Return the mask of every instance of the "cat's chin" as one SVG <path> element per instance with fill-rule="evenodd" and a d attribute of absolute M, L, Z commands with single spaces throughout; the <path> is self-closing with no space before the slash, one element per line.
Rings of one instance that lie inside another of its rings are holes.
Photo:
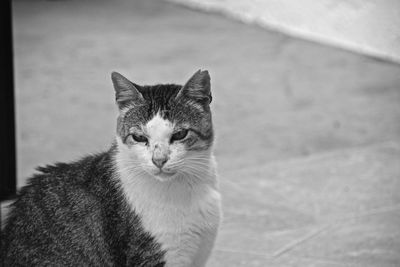
<path fill-rule="evenodd" d="M 174 179 L 177 175 L 177 172 L 172 172 L 158 171 L 155 173 L 153 173 L 154 178 L 162 182 L 170 181 Z"/>

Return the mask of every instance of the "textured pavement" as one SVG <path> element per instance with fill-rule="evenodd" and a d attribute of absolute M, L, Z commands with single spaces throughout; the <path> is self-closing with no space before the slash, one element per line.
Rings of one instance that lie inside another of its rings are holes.
<path fill-rule="evenodd" d="M 216 154 L 219 164 L 225 217 L 210 266 L 400 266 L 400 66 L 333 48 L 292 38 L 254 26 L 250 26 L 213 14 L 195 11 L 158 0 L 126 1 L 13 1 L 17 110 L 18 182 L 21 187 L 36 165 L 76 159 L 82 155 L 103 150 L 111 143 L 115 129 L 116 110 L 110 78 L 110 71 L 119 71 L 138 84 L 165 82 L 184 83 L 198 68 L 209 69 L 212 80 L 214 121 L 217 134 Z"/>

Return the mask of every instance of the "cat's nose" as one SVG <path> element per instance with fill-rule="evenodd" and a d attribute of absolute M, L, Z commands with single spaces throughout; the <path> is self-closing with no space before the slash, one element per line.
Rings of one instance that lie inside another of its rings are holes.
<path fill-rule="evenodd" d="M 152 157 L 152 161 L 154 165 L 161 169 L 168 160 L 169 159 L 169 155 L 168 148 L 165 144 L 161 144 L 157 143 L 158 144 L 155 144 L 153 153 Z"/>
<path fill-rule="evenodd" d="M 153 155 L 152 160 L 153 164 L 159 168 L 161 169 L 167 161 L 169 159 L 166 157 L 154 157 Z"/>

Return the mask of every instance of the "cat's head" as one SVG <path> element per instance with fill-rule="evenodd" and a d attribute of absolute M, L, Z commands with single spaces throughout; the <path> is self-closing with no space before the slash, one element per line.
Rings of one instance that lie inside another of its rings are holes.
<path fill-rule="evenodd" d="M 213 131 L 211 113 L 209 105 L 212 99 L 210 88 L 210 77 L 208 72 L 199 70 L 187 81 L 185 85 L 165 84 L 150 86 L 140 86 L 130 81 L 119 73 L 113 72 L 112 79 L 114 86 L 117 104 L 120 112 L 117 123 L 117 141 L 119 157 L 123 162 L 124 167 L 130 172 L 150 174 L 161 181 L 168 180 L 180 174 L 188 174 L 199 175 L 207 166 L 213 141 Z"/>

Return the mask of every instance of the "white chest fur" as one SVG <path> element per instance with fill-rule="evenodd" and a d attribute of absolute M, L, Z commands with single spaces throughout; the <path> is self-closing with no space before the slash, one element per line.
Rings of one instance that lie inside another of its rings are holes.
<path fill-rule="evenodd" d="M 171 181 L 160 182 L 146 173 L 137 174 L 133 175 L 127 172 L 128 168 L 121 167 L 122 162 L 117 160 L 117 164 L 123 189 L 128 201 L 132 208 L 141 218 L 144 229 L 151 233 L 162 246 L 166 253 L 166 266 L 175 267 L 204 266 L 213 245 L 220 219 L 220 195 L 213 184 L 199 182 L 193 183 L 188 183 L 187 181 L 194 178 L 181 176 L 176 178 Z M 216 179 L 215 173 L 209 173 L 210 179 L 204 179 L 209 181 Z"/>
<path fill-rule="evenodd" d="M 213 189 L 208 192 L 204 192 L 203 196 L 198 196 L 191 200 L 187 199 L 187 203 L 170 203 L 166 202 L 162 203 L 158 201 L 147 204 L 145 209 L 140 211 L 144 228 L 153 234 L 167 252 L 166 256 L 167 266 L 195 266 L 194 261 L 198 252 L 205 248 L 201 246 L 213 246 L 208 242 L 204 242 L 207 236 L 211 233 L 215 231 L 219 223 L 219 194 Z M 141 204 L 135 203 L 136 207 Z"/>

